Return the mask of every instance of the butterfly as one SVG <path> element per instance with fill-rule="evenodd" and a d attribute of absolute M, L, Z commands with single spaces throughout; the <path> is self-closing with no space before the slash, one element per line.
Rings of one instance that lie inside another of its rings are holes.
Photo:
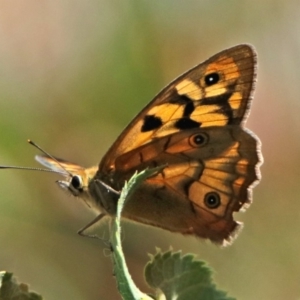
<path fill-rule="evenodd" d="M 186 72 L 168 85 L 132 120 L 103 157 L 99 165 L 89 168 L 48 156 L 40 155 L 36 157 L 37 161 L 54 171 L 63 174 L 65 178 L 57 183 L 75 196 L 83 199 L 87 204 L 98 212 L 97 218 L 83 229 L 106 216 L 115 216 L 119 196 L 117 191 L 121 190 L 124 184 L 135 172 L 154 167 L 162 166 L 161 170 L 143 182 L 128 201 L 123 212 L 123 217 L 130 220 L 176 232 L 212 240 L 213 242 L 225 245 L 231 243 L 242 224 L 234 220 L 233 213 L 248 207 L 251 202 L 251 191 L 260 178 L 259 167 L 262 161 L 260 140 L 244 126 L 250 107 L 256 76 L 256 53 L 251 45 L 238 45 L 215 55 Z"/>

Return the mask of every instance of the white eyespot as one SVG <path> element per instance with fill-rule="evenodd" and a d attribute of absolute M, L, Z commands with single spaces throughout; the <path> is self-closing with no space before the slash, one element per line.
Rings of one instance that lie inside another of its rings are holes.
<path fill-rule="evenodd" d="M 215 209 L 219 207 L 221 204 L 221 200 L 219 194 L 215 192 L 210 192 L 206 194 L 204 198 L 204 202 L 207 207 L 211 209 Z"/>
<path fill-rule="evenodd" d="M 195 148 L 201 147 L 207 144 L 209 140 L 209 139 L 208 135 L 203 132 L 195 134 L 194 134 L 190 136 L 189 141 L 190 145 Z"/>

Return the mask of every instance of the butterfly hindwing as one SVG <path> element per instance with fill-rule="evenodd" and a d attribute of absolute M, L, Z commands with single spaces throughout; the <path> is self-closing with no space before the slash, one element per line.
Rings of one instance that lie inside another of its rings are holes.
<path fill-rule="evenodd" d="M 238 223 L 233 220 L 232 212 L 247 206 L 251 200 L 251 192 L 248 188 L 258 179 L 257 168 L 260 158 L 256 151 L 258 141 L 255 137 L 238 126 L 229 126 L 225 127 L 214 127 L 202 129 L 194 129 L 174 134 L 158 139 L 118 157 L 115 167 L 119 170 L 118 174 L 124 178 L 117 178 L 119 182 L 135 170 L 142 170 L 148 167 L 167 164 L 163 171 L 147 180 L 140 188 L 136 195 L 125 210 L 128 217 L 145 223 L 163 222 L 160 226 L 170 230 L 209 238 L 216 241 L 222 241 L 230 238 Z M 166 222 L 166 218 L 177 214 L 177 220 L 184 220 L 184 224 L 174 222 Z M 146 211 L 139 207 L 147 207 Z M 163 210 L 162 206 L 167 206 Z"/>

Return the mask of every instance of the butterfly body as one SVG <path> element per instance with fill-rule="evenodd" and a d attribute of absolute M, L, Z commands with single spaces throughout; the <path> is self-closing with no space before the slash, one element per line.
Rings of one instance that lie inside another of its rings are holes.
<path fill-rule="evenodd" d="M 233 214 L 251 203 L 251 189 L 260 176 L 258 168 L 262 161 L 260 153 L 260 142 L 252 133 L 243 127 L 249 110 L 256 73 L 256 54 L 252 47 L 247 45 L 240 45 L 219 53 L 185 73 L 170 84 L 149 103 L 126 128 L 102 159 L 98 167 L 86 169 L 67 162 L 63 166 L 71 173 L 61 185 L 69 190 L 73 195 L 82 197 L 102 214 L 115 215 L 118 196 L 114 190 L 119 191 L 127 180 L 137 171 L 153 167 L 162 166 L 162 170 L 143 182 L 128 202 L 124 210 L 123 217 L 135 221 L 177 232 L 210 239 L 223 244 L 231 241 L 240 224 L 233 219 Z M 39 157 L 38 161 L 49 167 L 61 169 L 51 158 Z"/>

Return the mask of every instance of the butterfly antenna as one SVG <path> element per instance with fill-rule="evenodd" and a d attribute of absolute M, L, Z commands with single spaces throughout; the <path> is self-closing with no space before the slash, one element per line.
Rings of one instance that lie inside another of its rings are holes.
<path fill-rule="evenodd" d="M 9 169 L 26 170 L 37 171 L 48 172 L 64 175 L 65 173 L 54 170 L 41 168 L 29 167 L 12 166 L 1 166 L 0 164 L 0 169 Z"/>
<path fill-rule="evenodd" d="M 58 159 L 57 159 L 49 153 L 44 150 L 38 145 L 34 142 L 32 140 L 28 139 L 28 143 L 30 144 L 39 150 L 48 157 L 52 159 L 67 173 L 72 177 L 73 177 L 73 174 L 66 169 L 59 161 Z M 65 173 L 56 172 L 56 173 L 65 174 Z M 56 171 L 51 170 L 54 172 Z"/>

